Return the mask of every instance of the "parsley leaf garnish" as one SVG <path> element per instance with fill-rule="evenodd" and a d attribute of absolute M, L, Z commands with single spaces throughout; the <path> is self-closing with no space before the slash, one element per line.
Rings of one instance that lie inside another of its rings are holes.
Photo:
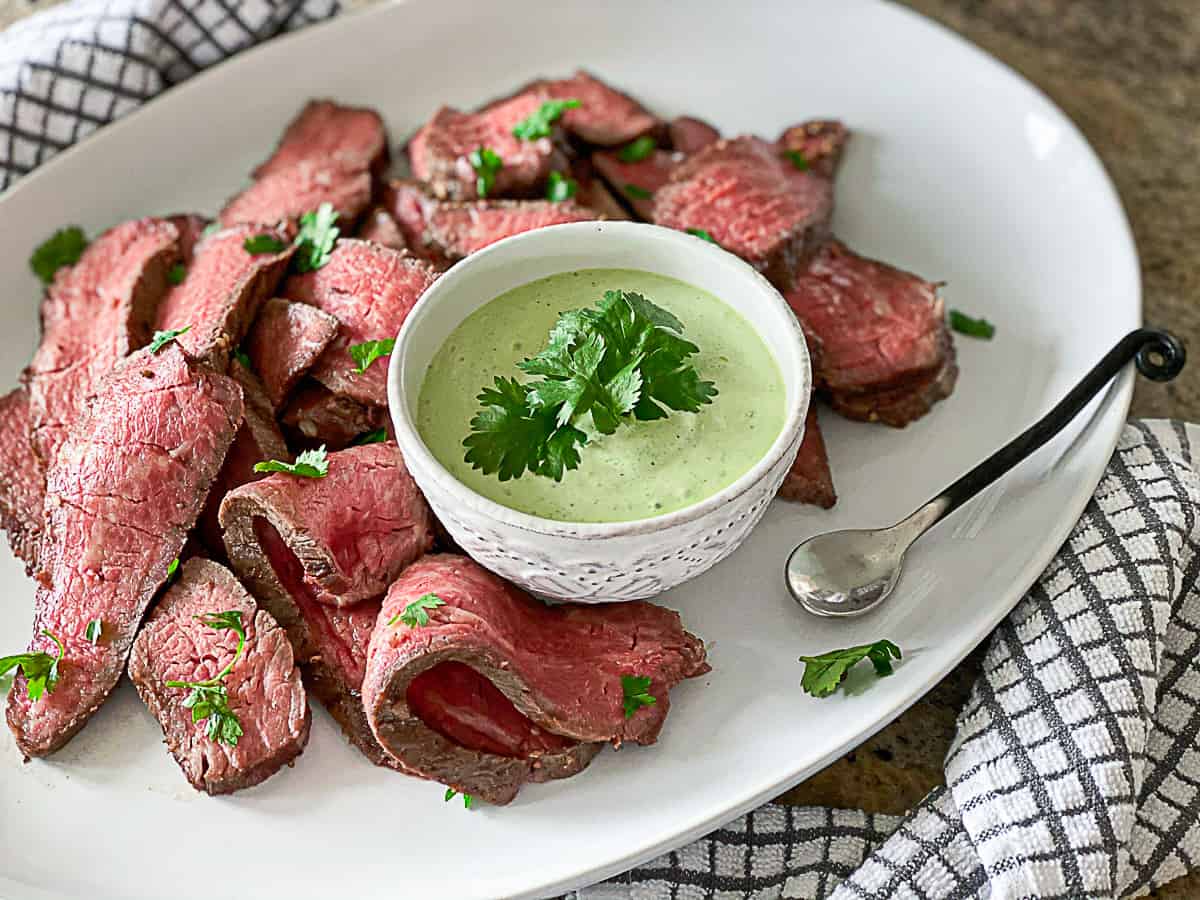
<path fill-rule="evenodd" d="M 503 161 L 495 151 L 488 147 L 481 146 L 469 154 L 468 160 L 477 174 L 476 189 L 478 197 L 486 198 L 494 185 L 496 176 L 503 167 Z"/>
<path fill-rule="evenodd" d="M 0 658 L 0 677 L 19 666 L 26 679 L 27 694 L 30 700 L 38 701 L 44 693 L 52 693 L 56 686 L 59 678 L 58 666 L 65 653 L 64 644 L 49 630 L 43 629 L 42 634 L 52 639 L 58 648 L 57 655 L 53 656 L 43 651 L 32 651 Z"/>
<path fill-rule="evenodd" d="M 637 199 L 649 199 L 653 197 L 652 192 L 638 185 L 630 183 L 626 183 L 623 188 L 626 194 Z"/>
<path fill-rule="evenodd" d="M 482 408 L 471 421 L 471 432 L 462 444 L 468 449 L 464 459 L 485 474 L 497 473 L 501 481 L 520 477 L 526 470 L 560 481 L 564 471 L 579 467 L 579 448 L 589 442 L 586 433 L 575 426 L 588 413 L 597 432 L 610 435 L 622 424 L 668 417 L 667 409 L 697 413 L 717 392 L 712 382 L 702 381 L 687 359 L 700 349 L 680 336 L 684 327 L 675 316 L 635 292 L 608 291 L 595 307 L 562 312 L 551 332 L 547 346 L 539 354 L 518 364 L 523 373 L 543 379 L 526 383 L 500 376 L 477 396 Z"/>
<path fill-rule="evenodd" d="M 169 343 L 190 330 L 190 324 L 181 329 L 177 329 L 161 331 L 156 331 L 149 345 L 149 350 L 152 354 L 156 354 Z"/>
<path fill-rule="evenodd" d="M 989 340 L 995 335 L 995 326 L 983 318 L 974 318 L 957 310 L 953 309 L 949 311 L 949 325 L 955 331 L 973 337 Z"/>
<path fill-rule="evenodd" d="M 97 645 L 102 633 L 103 624 L 101 619 L 97 618 L 88 622 L 85 631 L 85 637 L 92 645 Z"/>
<path fill-rule="evenodd" d="M 374 340 L 348 346 L 348 352 L 357 365 L 357 373 L 362 374 L 369 368 L 374 361 L 382 357 L 390 355 L 394 349 L 395 339 Z"/>
<path fill-rule="evenodd" d="M 436 608 L 445 605 L 444 601 L 434 593 L 428 593 L 407 604 L 403 611 L 392 617 L 387 624 L 391 627 L 398 621 L 412 628 L 424 627 L 428 624 L 429 618 L 427 610 Z"/>
<path fill-rule="evenodd" d="M 805 692 L 819 698 L 828 696 L 836 691 L 850 669 L 864 659 L 871 659 L 876 675 L 881 677 L 893 674 L 891 658 L 901 659 L 901 651 L 895 644 L 887 640 L 880 640 L 873 643 L 829 652 L 815 656 L 803 656 L 799 658 L 805 665 L 801 686 Z"/>
<path fill-rule="evenodd" d="M 57 231 L 35 249 L 31 255 L 29 265 L 37 277 L 45 284 L 49 285 L 53 280 L 55 274 L 59 268 L 72 265 L 78 261 L 89 243 L 82 229 L 77 226 L 69 226 Z"/>
<path fill-rule="evenodd" d="M 301 273 L 313 271 L 322 267 L 328 262 L 335 243 L 341 231 L 335 226 L 338 216 L 331 203 L 325 202 L 320 204 L 315 212 L 304 213 L 299 220 L 300 226 L 295 242 L 297 250 L 294 260 L 295 269 Z"/>
<path fill-rule="evenodd" d="M 656 698 L 648 692 L 651 682 L 651 677 L 622 675 L 621 679 L 624 697 L 623 702 L 623 709 L 625 718 L 631 718 L 640 707 L 656 704 Z"/>
<path fill-rule="evenodd" d="M 468 809 L 472 808 L 473 799 L 472 795 L 464 793 L 462 795 L 464 807 Z M 447 802 L 459 793 L 457 791 L 451 788 L 447 788 L 444 797 L 444 802 Z"/>
<path fill-rule="evenodd" d="M 288 463 L 273 459 L 256 463 L 253 471 L 270 473 L 279 472 L 303 477 L 316 478 L 325 477 L 328 473 L 328 459 L 326 449 L 323 444 L 319 449 L 300 452 L 294 463 Z"/>
<path fill-rule="evenodd" d="M 243 244 L 244 251 L 252 255 L 258 255 L 279 253 L 285 249 L 286 245 L 274 236 L 269 234 L 259 234 L 246 238 Z"/>
<path fill-rule="evenodd" d="M 536 111 L 516 125 L 512 131 L 513 136 L 522 140 L 534 140 L 550 136 L 552 124 L 559 119 L 565 110 L 577 108 L 581 105 L 579 99 L 554 99 L 543 102 Z"/>
<path fill-rule="evenodd" d="M 245 647 L 246 637 L 241 610 L 231 610 L 218 613 L 210 613 L 194 616 L 195 620 L 208 627 L 218 630 L 232 630 L 239 636 L 234 656 L 226 666 L 213 678 L 197 682 L 167 681 L 166 687 L 192 689 L 181 705 L 191 710 L 193 723 L 207 719 L 206 733 L 210 740 L 236 746 L 243 730 L 237 717 L 228 704 L 228 694 L 223 682 L 239 660 Z"/>
<path fill-rule="evenodd" d="M 578 188 L 577 182 L 573 179 L 556 170 L 552 170 L 549 174 L 546 187 L 546 199 L 552 202 L 562 202 L 575 196 Z"/>
<path fill-rule="evenodd" d="M 361 434 L 352 439 L 349 446 L 358 446 L 385 442 L 389 439 L 386 427 L 380 427 L 379 429 Z"/>
<path fill-rule="evenodd" d="M 689 234 L 714 244 L 717 244 L 717 242 L 708 231 L 703 229 L 689 228 L 685 230 Z"/>
<path fill-rule="evenodd" d="M 629 163 L 642 161 L 652 154 L 657 146 L 656 140 L 648 135 L 643 135 L 621 148 L 617 155 L 621 161 Z"/>
<path fill-rule="evenodd" d="M 785 154 L 797 170 L 802 171 L 808 171 L 810 168 L 810 162 L 802 151 L 798 149 L 786 150 Z"/>
<path fill-rule="evenodd" d="M 167 279 L 173 285 L 177 285 L 182 283 L 185 279 L 187 270 L 185 265 L 181 263 L 176 263 L 168 272 Z"/>

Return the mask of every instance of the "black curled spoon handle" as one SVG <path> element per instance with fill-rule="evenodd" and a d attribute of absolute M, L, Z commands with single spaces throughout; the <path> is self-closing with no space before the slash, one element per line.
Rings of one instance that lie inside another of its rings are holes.
<path fill-rule="evenodd" d="M 1186 364 L 1186 350 L 1178 339 L 1165 331 L 1143 328 L 1131 332 L 1118 342 L 1053 409 L 1025 431 L 960 478 L 922 509 L 937 509 L 935 521 L 939 521 L 999 478 L 1058 434 L 1132 359 L 1141 374 L 1154 381 L 1165 382 L 1177 376 Z"/>

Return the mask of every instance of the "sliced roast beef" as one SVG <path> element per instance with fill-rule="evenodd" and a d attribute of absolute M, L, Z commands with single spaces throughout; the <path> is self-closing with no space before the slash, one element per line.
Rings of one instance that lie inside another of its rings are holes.
<path fill-rule="evenodd" d="M 194 258 L 182 282 L 171 290 L 159 308 L 157 326 L 161 330 L 188 329 L 177 338 L 187 352 L 220 370 L 226 368 L 230 352 L 240 344 L 263 301 L 272 295 L 289 263 L 293 250 L 286 230 L 242 225 L 224 229 L 203 239 L 196 247 Z M 284 247 L 280 252 L 251 254 L 245 247 L 247 240 L 262 235 L 275 239 Z"/>
<path fill-rule="evenodd" d="M 383 428 L 390 430 L 390 420 L 385 407 L 364 404 L 343 395 L 333 393 L 318 382 L 305 379 L 294 391 L 282 413 L 280 419 L 283 428 L 293 446 L 312 448 L 324 446 L 331 450 L 341 450 L 357 439 Z"/>
<path fill-rule="evenodd" d="M 167 217 L 167 220 L 176 227 L 179 233 L 179 247 L 182 265 L 189 266 L 193 259 L 195 246 L 200 242 L 209 225 L 209 220 L 204 216 L 197 214 L 177 214 Z"/>
<path fill-rule="evenodd" d="M 509 803 L 524 782 L 572 775 L 588 764 L 601 741 L 654 743 L 669 709 L 668 691 L 680 681 L 708 671 L 702 641 L 684 630 L 676 613 L 646 602 L 548 607 L 461 555 L 430 555 L 410 566 L 390 588 L 372 637 L 362 698 L 376 740 L 407 770 L 494 803 Z M 624 676 L 651 679 L 647 691 L 657 702 L 624 713 Z M 410 604 L 432 593 L 445 605 L 421 610 L 429 621 L 407 625 L 399 618 Z"/>
<path fill-rule="evenodd" d="M 956 383 L 958 374 L 955 349 L 947 333 L 943 363 L 939 369 L 908 384 L 876 391 L 830 393 L 829 398 L 835 411 L 850 419 L 874 422 L 900 428 L 926 415 L 936 403 L 950 396 Z"/>
<path fill-rule="evenodd" d="M 529 196 L 538 194 L 551 168 L 563 168 L 563 158 L 549 137 L 526 140 L 515 137 L 512 131 L 516 125 L 537 111 L 549 95 L 535 88 L 494 103 L 479 112 L 467 113 L 442 106 L 409 142 L 408 151 L 412 176 L 427 184 L 438 198 L 465 201 L 479 196 L 477 181 L 479 176 L 470 159 L 471 154 L 481 148 L 488 148 L 500 158 L 502 165 L 484 196 L 498 197 Z"/>
<path fill-rule="evenodd" d="M 350 346 L 367 341 L 395 338 L 408 313 L 438 274 L 427 262 L 376 244 L 356 239 L 343 239 L 338 242 L 327 264 L 317 270 L 291 276 L 286 282 L 282 293 L 290 299 L 307 303 L 336 318 L 341 324 L 338 334 L 312 368 L 310 375 L 334 392 L 368 404 L 386 406 L 387 361 L 378 361 L 360 374 L 348 350 Z"/>
<path fill-rule="evenodd" d="M 806 418 L 804 436 L 797 455 L 777 494 L 784 499 L 817 506 L 828 509 L 835 505 L 837 498 L 833 483 L 824 441 L 819 426 L 815 402 L 810 402 Z"/>
<path fill-rule="evenodd" d="M 667 126 L 668 137 L 672 149 L 683 154 L 693 154 L 722 138 L 720 132 L 713 126 L 698 118 L 685 116 L 672 119 Z"/>
<path fill-rule="evenodd" d="M 331 160 L 346 163 L 380 173 L 387 164 L 387 135 L 382 120 L 374 109 L 345 106 L 330 100 L 311 100 L 286 129 L 274 154 L 253 172 L 256 179 L 284 170 L 301 163 L 318 163 Z"/>
<path fill-rule="evenodd" d="M 638 218 L 648 221 L 653 218 L 654 199 L 658 191 L 669 181 L 671 174 L 682 160 L 682 155 L 661 150 L 655 150 L 645 158 L 634 162 L 625 162 L 620 157 L 618 150 L 597 151 L 592 156 L 592 162 L 617 195 L 633 209 Z"/>
<path fill-rule="evenodd" d="M 28 387 L 21 386 L 0 398 L 0 526 L 6 531 L 13 554 L 25 562 L 27 573 L 36 570 L 38 547 L 41 539 L 45 481 L 44 471 L 33 449 Z"/>
<path fill-rule="evenodd" d="M 360 224 L 356 236 L 361 239 L 373 242 L 395 250 L 403 250 L 407 248 L 407 241 L 397 222 L 387 210 L 379 205 L 369 211 Z"/>
<path fill-rule="evenodd" d="M 40 548 L 41 584 L 37 590 L 30 650 L 55 653 L 56 644 L 44 632 L 52 633 L 65 647 L 56 688 L 35 701 L 29 699 L 23 677 L 17 678 L 7 700 L 7 720 L 25 756 L 43 756 L 61 747 L 82 727 L 115 686 L 144 613 L 182 549 L 242 418 L 241 390 L 233 380 L 191 361 L 173 342 L 155 354 L 146 349 L 131 356 L 97 384 L 94 395 L 71 430 L 48 474 L 45 510 L 45 537 Z M 99 618 L 105 639 L 93 645 L 85 636 L 88 623 Z"/>
<path fill-rule="evenodd" d="M 535 86 L 556 99 L 576 99 L 580 101 L 579 107 L 565 110 L 560 122 L 566 130 L 585 142 L 600 146 L 614 146 L 626 143 L 656 127 L 659 121 L 635 100 L 582 70 L 570 78 L 544 81 Z"/>
<path fill-rule="evenodd" d="M 629 220 L 631 217 L 625 206 L 617 199 L 596 170 L 592 160 L 586 157 L 578 157 L 572 161 L 569 175 L 576 183 L 575 202 L 593 212 L 598 219 L 611 220 Z"/>
<path fill-rule="evenodd" d="M 798 168 L 779 146 L 757 138 L 745 136 L 713 143 L 687 159 L 672 172 L 669 182 L 655 193 L 653 215 L 654 223 L 683 230 L 696 229 L 706 231 L 716 242 L 763 272 L 781 290 L 791 289 L 797 273 L 826 237 L 833 206 L 833 180 L 810 170 Z"/>
<path fill-rule="evenodd" d="M 192 786 L 211 795 L 226 794 L 261 783 L 298 756 L 308 741 L 311 719 L 306 694 L 285 633 L 267 611 L 258 609 L 253 599 L 224 566 L 196 557 L 183 564 L 178 580 L 166 591 L 133 644 L 128 669 L 131 681 L 162 727 L 167 746 Z M 233 745 L 213 740 L 206 734 L 207 721 L 193 723 L 191 709 L 183 706 L 191 691 L 167 684 L 172 681 L 195 682 L 214 678 L 233 662 L 233 667 L 222 681 L 229 708 L 243 731 Z M 235 631 L 213 629 L 202 621 L 205 617 L 226 612 L 239 612 L 246 639 L 242 655 L 235 659 L 239 639 Z"/>
<path fill-rule="evenodd" d="M 274 225 L 281 222 L 295 222 L 302 214 L 315 210 L 323 203 L 329 202 L 338 214 L 341 226 L 349 230 L 370 203 L 372 182 L 370 170 L 361 164 L 348 160 L 333 159 L 303 162 L 273 171 L 263 176 L 229 202 L 220 214 L 220 220 L 225 227 L 241 224 Z"/>
<path fill-rule="evenodd" d="M 308 304 L 291 302 L 281 298 L 270 298 L 263 304 L 245 340 L 244 347 L 253 369 L 260 378 L 273 409 L 279 410 L 298 381 L 313 365 L 337 334 L 340 323 L 336 318 Z"/>
<path fill-rule="evenodd" d="M 179 260 L 178 228 L 163 219 L 142 219 L 115 226 L 91 243 L 74 267 L 59 269 L 41 305 L 43 338 L 24 376 L 30 388 L 30 416 L 33 424 L 34 446 L 44 464 L 49 464 L 94 386 L 118 361 L 151 339 L 157 306 L 167 290 L 169 269 Z"/>
<path fill-rule="evenodd" d="M 795 161 L 821 177 L 834 178 L 849 136 L 849 131 L 843 123 L 835 120 L 812 120 L 787 128 L 779 138 L 779 144 L 784 151 L 799 154 Z"/>

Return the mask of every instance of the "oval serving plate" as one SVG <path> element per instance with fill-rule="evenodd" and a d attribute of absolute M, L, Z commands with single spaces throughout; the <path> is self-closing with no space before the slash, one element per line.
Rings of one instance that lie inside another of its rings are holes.
<path fill-rule="evenodd" d="M 380 108 L 396 141 L 413 131 L 440 102 L 470 107 L 537 76 L 590 67 L 663 114 L 690 113 L 710 119 L 726 133 L 772 134 L 803 117 L 839 116 L 856 132 L 839 178 L 835 231 L 860 252 L 944 281 L 947 304 L 997 323 L 992 343 L 958 339 L 962 375 L 954 396 L 903 432 L 823 417 L 840 504 L 830 513 L 776 501 L 746 545 L 705 576 L 660 598 L 711 644 L 712 673 L 672 692 L 672 713 L 658 746 L 605 752 L 576 779 L 527 787 L 511 807 L 473 809 L 443 803 L 439 786 L 376 769 L 351 748 L 318 708 L 310 745 L 294 767 L 245 794 L 217 800 L 193 794 L 162 745 L 158 726 L 125 684 L 77 738 L 51 759 L 23 765 L 8 734 L 0 737 L 0 896 L 208 899 L 215 878 L 248 896 L 478 898 L 542 896 L 594 881 L 694 838 L 795 784 L 896 717 L 960 660 L 1014 604 L 1067 534 L 1103 470 L 1128 409 L 1131 381 L 1127 375 L 1070 431 L 920 542 L 892 603 L 857 621 L 820 621 L 802 614 L 785 592 L 780 571 L 789 548 L 819 529 L 891 523 L 1047 409 L 1141 315 L 1138 267 L 1126 219 L 1100 163 L 1070 121 L 1033 87 L 976 48 L 910 12 L 877 2 L 732 4 L 701 0 L 682 15 L 674 4 L 420 1 L 347 16 L 271 43 L 206 72 L 44 166 L 0 198 L 1 370 L 13 381 L 35 345 L 38 287 L 25 265 L 31 248 L 59 225 L 76 221 L 92 232 L 124 217 L 196 209 L 214 212 L 240 185 L 305 99 L 326 96 Z M 820 702 L 801 693 L 798 655 L 889 637 L 906 651 L 895 676 Z M 25 646 L 33 590 L 18 564 L 1 550 L 0 647 Z M 227 873 L 210 866 L 228 848 Z"/>

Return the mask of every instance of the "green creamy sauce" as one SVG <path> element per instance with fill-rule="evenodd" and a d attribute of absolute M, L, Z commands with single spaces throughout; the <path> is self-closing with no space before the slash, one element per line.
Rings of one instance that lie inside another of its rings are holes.
<path fill-rule="evenodd" d="M 712 495 L 739 478 L 764 456 L 782 429 L 785 418 L 785 391 L 780 371 L 764 342 L 738 312 L 709 293 L 671 278 L 637 270 L 591 269 L 553 275 L 508 291 L 472 314 L 450 335 L 431 363 L 419 395 L 417 427 L 430 451 L 457 479 L 483 496 L 512 509 L 555 520 L 586 522 L 627 521 L 668 513 Z M 478 410 L 477 394 L 499 374 L 532 381 L 516 368 L 516 363 L 541 351 L 560 312 L 594 305 L 607 289 L 638 292 L 675 315 L 685 325 L 683 335 L 701 349 L 690 361 L 702 379 L 715 382 L 719 395 L 697 413 L 671 411 L 668 419 L 624 424 L 610 436 L 595 433 L 588 416 L 575 424 L 590 435 L 577 469 L 566 472 L 561 482 L 526 472 L 518 479 L 501 482 L 496 474 L 486 475 L 465 463 L 463 441 Z"/>

